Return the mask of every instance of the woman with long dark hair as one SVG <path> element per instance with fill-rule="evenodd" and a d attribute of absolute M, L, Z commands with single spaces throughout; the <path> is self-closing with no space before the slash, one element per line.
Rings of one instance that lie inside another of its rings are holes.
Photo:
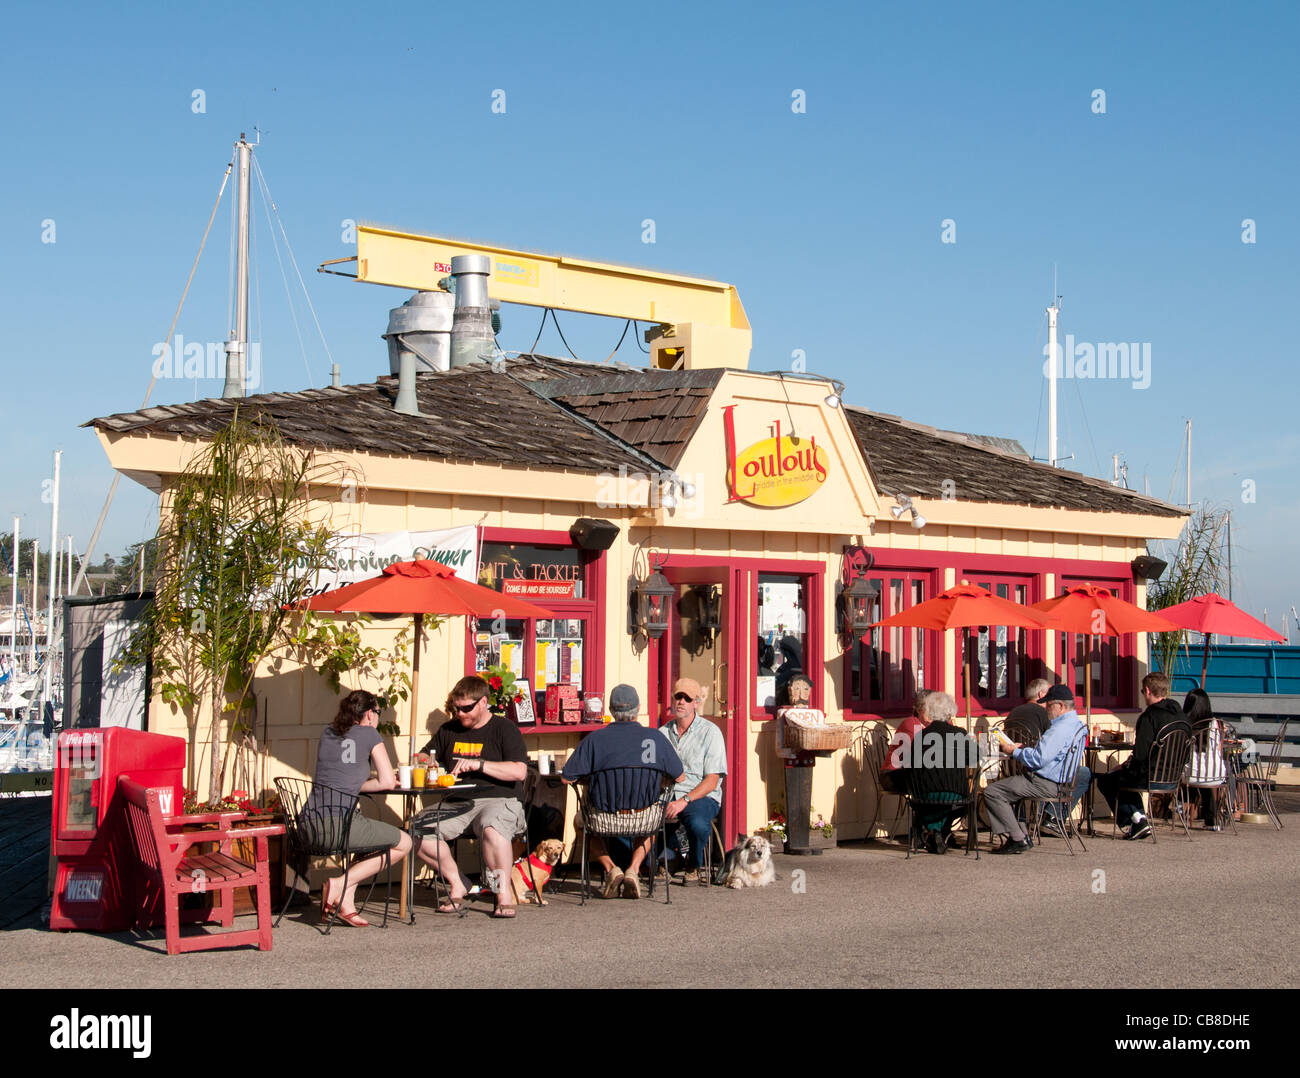
<path fill-rule="evenodd" d="M 1194 780 L 1221 778 L 1228 782 L 1222 760 L 1222 732 L 1218 721 L 1214 715 L 1211 700 L 1203 689 L 1196 687 L 1187 694 L 1183 707 L 1184 714 L 1191 727 L 1194 742 L 1204 735 L 1204 752 L 1194 752 L 1191 761 L 1191 774 Z M 1212 830 L 1221 830 L 1216 813 L 1216 795 L 1218 787 L 1201 786 L 1200 791 L 1200 815 L 1205 828 Z"/>
<path fill-rule="evenodd" d="M 378 729 L 380 700 L 365 690 L 355 690 L 344 696 L 334 720 L 322 731 L 313 782 L 316 787 L 328 787 L 353 796 L 366 792 L 397 788 L 398 781 Z M 341 875 L 326 879 L 322 886 L 322 917 L 337 911 L 339 919 L 353 927 L 366 927 L 370 924 L 358 914 L 355 907 L 355 891 L 358 884 L 371 878 L 387 864 L 397 864 L 410 850 L 410 837 L 396 826 L 365 817 L 358 809 L 351 819 L 348 847 L 360 849 L 389 846 L 388 856 L 379 853 L 348 868 L 346 891 Z M 306 812 L 328 810 L 327 794 L 314 788 Z"/>

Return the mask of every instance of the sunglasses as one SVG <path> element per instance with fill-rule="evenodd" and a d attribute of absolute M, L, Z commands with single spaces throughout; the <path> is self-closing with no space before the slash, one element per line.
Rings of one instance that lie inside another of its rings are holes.
<path fill-rule="evenodd" d="M 693 702 L 693 697 L 685 693 L 676 693 L 673 698 L 674 702 Z"/>
<path fill-rule="evenodd" d="M 454 709 L 459 713 L 466 714 L 476 709 L 480 701 L 477 700 L 469 704 L 453 704 Z"/>

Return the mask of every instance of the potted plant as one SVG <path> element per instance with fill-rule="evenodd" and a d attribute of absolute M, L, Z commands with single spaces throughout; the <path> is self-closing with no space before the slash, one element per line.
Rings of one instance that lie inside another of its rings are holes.
<path fill-rule="evenodd" d="M 817 813 L 814 808 L 810 813 L 809 838 L 809 849 L 821 849 L 834 848 L 836 844 L 836 830 L 833 824 L 826 821 L 822 815 Z"/>
<path fill-rule="evenodd" d="M 786 838 L 786 820 L 784 814 L 773 808 L 768 821 L 760 830 L 760 834 L 767 838 L 772 847 L 774 853 L 783 852 Z"/>
<path fill-rule="evenodd" d="M 489 709 L 493 714 L 505 716 L 509 705 L 522 700 L 522 693 L 516 686 L 516 678 L 512 670 L 505 666 L 500 664 L 491 666 L 483 673 L 489 687 Z"/>

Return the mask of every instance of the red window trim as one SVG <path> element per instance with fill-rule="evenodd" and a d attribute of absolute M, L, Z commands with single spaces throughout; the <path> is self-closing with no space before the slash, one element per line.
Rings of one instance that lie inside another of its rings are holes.
<path fill-rule="evenodd" d="M 589 562 L 584 583 L 589 586 L 589 597 L 584 599 L 548 600 L 545 605 L 559 616 L 581 617 L 586 621 L 589 633 L 584 650 L 584 692 L 605 696 L 605 604 L 607 580 L 607 551 L 601 551 Z M 482 527 L 477 537 L 477 547 L 480 554 L 483 542 L 491 542 L 578 547 L 567 531 Z M 473 633 L 467 629 L 465 639 L 465 671 L 467 676 L 475 673 L 477 653 Z M 571 732 L 599 728 L 569 726 L 542 723 L 539 715 L 539 722 L 533 727 L 519 727 L 524 732 Z M 529 643 L 526 655 L 525 670 L 530 669 L 535 659 L 535 647 Z M 533 640 L 534 626 L 530 619 L 527 640 Z"/>
<path fill-rule="evenodd" d="M 885 702 L 872 699 L 865 695 L 854 697 L 850 695 L 852 673 L 849 658 L 850 648 L 864 646 L 862 639 L 858 636 L 849 647 L 842 650 L 843 678 L 844 716 L 847 721 L 864 721 L 881 716 L 900 717 L 911 713 L 911 702 L 882 706 Z M 882 557 L 875 560 L 870 571 L 866 574 L 869 579 L 879 573 L 884 578 L 893 573 L 902 573 L 925 580 L 927 599 L 935 597 L 942 589 L 941 569 L 933 567 L 920 567 L 908 564 L 905 557 L 896 558 Z M 922 630 L 925 653 L 936 657 L 934 669 L 942 669 L 943 634 L 934 630 Z M 865 684 L 869 686 L 870 672 L 865 663 L 861 672 Z M 904 552 L 887 551 L 881 554 L 903 554 Z"/>
<path fill-rule="evenodd" d="M 1071 583 L 1090 581 L 1116 590 L 1120 598 L 1133 602 L 1135 590 L 1128 562 L 985 554 L 891 548 L 876 549 L 866 544 L 873 557 L 872 572 L 896 570 L 935 574 L 932 597 L 942 591 L 946 569 L 953 569 L 956 585 L 971 576 L 1004 574 L 1031 577 L 1031 603 L 1050 597 L 1045 593 L 1044 578 L 1049 573 L 1054 575 L 1054 594 L 1059 595 L 1066 579 Z M 907 710 L 881 709 L 849 698 L 849 669 L 846 649 L 841 649 L 839 657 L 842 666 L 841 689 L 845 703 L 844 714 L 845 721 L 868 721 L 905 715 Z M 954 692 L 960 713 L 965 714 L 961 668 L 961 649 L 958 645 Z M 1119 702 L 1113 706 L 1099 705 L 1109 712 L 1130 710 L 1134 703 L 1123 694 L 1131 694 L 1134 689 L 1125 681 Z M 1119 637 L 1121 661 L 1136 658 L 1134 637 Z M 928 631 L 927 649 L 937 649 L 933 654 L 942 654 L 944 633 Z M 995 714 L 972 699 L 971 716 Z M 1045 657 L 1045 646 L 1039 633 L 1040 639 L 1031 645 L 1030 653 Z"/>
<path fill-rule="evenodd" d="M 1115 712 L 1136 707 L 1135 673 L 1137 657 L 1136 634 L 1124 634 L 1114 638 L 1118 644 L 1117 651 L 1119 687 L 1119 695 L 1095 694 L 1091 697 L 1092 708 Z M 1064 588 L 1089 583 L 1107 588 L 1119 598 L 1130 603 L 1135 602 L 1136 586 L 1130 575 L 1117 574 L 1113 565 L 1109 571 L 1113 575 L 1070 572 L 1058 574 L 1056 594 L 1060 595 Z M 1058 648 L 1057 668 L 1051 671 L 1052 677 L 1073 689 L 1075 679 L 1066 675 L 1072 673 L 1073 657 L 1078 634 L 1067 633 L 1067 648 Z"/>
<path fill-rule="evenodd" d="M 817 674 L 824 668 L 822 632 L 823 604 L 826 570 L 824 562 L 779 562 L 758 560 L 751 565 L 747 562 L 734 563 L 742 568 L 749 566 L 745 583 L 748 600 L 747 640 L 751 641 L 757 637 L 758 609 L 757 589 L 760 575 L 792 575 L 801 577 L 805 588 L 806 618 L 804 669 L 814 683 L 810 703 L 812 708 L 824 710 L 823 678 Z M 764 707 L 758 707 L 756 697 L 757 657 L 752 646 L 741 649 L 743 656 L 741 704 L 748 722 L 770 722 L 776 717 Z"/>
<path fill-rule="evenodd" d="M 958 570 L 958 582 L 964 579 L 983 587 L 982 579 L 992 577 L 1005 577 L 1010 585 L 1027 584 L 1028 606 L 1040 601 L 1045 597 L 1043 593 L 1044 579 L 1043 574 L 1028 572 L 1014 572 L 1007 569 L 996 571 L 963 563 Z M 1041 674 L 1045 676 L 1050 673 L 1045 660 L 1046 650 L 1046 633 L 1031 630 L 1026 632 L 1026 652 L 1024 657 L 1029 667 L 1028 681 Z M 982 697 L 973 683 L 969 710 L 972 716 L 1000 714 L 1024 702 L 1017 693 L 1005 698 Z M 955 650 L 953 674 L 956 691 L 954 695 L 960 713 L 965 714 L 966 705 L 964 686 L 962 636 Z"/>

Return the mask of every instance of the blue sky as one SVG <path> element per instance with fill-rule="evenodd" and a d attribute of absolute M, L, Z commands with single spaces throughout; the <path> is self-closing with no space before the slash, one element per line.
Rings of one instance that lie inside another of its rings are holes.
<path fill-rule="evenodd" d="M 1016 437 L 1037 456 L 1047 455 L 1043 349 L 1055 265 L 1064 340 L 1150 343 L 1150 387 L 1116 379 L 1063 383 L 1060 444 L 1071 468 L 1108 476 L 1112 452 L 1128 461 L 1130 484 L 1168 497 L 1188 417 L 1194 422 L 1192 497 L 1233 507 L 1236 600 L 1275 625 L 1300 595 L 1293 537 L 1300 529 L 1300 453 L 1291 326 L 1297 289 L 1297 78 L 1291 53 L 1300 17 L 1282 3 L 1227 10 L 1209 4 L 967 5 L 669 5 L 625 10 L 616 5 L 365 8 L 320 3 L 309 13 L 228 4 L 229 11 L 68 4 L 10 6 L 0 83 L 11 156 L 0 182 L 0 311 L 5 327 L 0 531 L 18 514 L 24 535 L 49 538 L 49 508 L 40 498 L 54 448 L 64 449 L 61 530 L 85 545 L 112 475 L 86 419 L 139 407 L 237 134 L 262 130 L 258 156 L 345 383 L 387 373 L 382 331 L 404 293 L 315 274 L 317 263 L 349 254 L 341 224 L 347 218 L 714 277 L 737 285 L 754 329 L 753 369 L 789 368 L 794 349 L 806 352 L 808 369 L 845 380 L 849 402 L 940 426 Z M 327 383 L 329 363 L 295 284 L 302 354 L 261 204 L 255 206 L 259 318 L 267 389 Z M 220 342 L 227 334 L 229 191 L 177 328 L 187 341 Z M 124 481 L 98 548 L 116 554 L 156 526 L 156 500 Z M 623 324 L 561 313 L 563 331 L 581 358 L 604 359 Z M 527 349 L 540 317 L 532 308 L 506 307 L 501 343 Z M 165 380 L 154 389 L 153 404 L 219 394 L 219 382 Z M 566 354 L 549 327 L 538 350 Z M 618 359 L 643 362 L 629 334 Z M 506 113 L 491 112 L 493 90 L 506 91 Z M 655 244 L 642 243 L 643 219 L 655 220 Z M 806 113 L 791 111 L 794 90 L 805 91 Z M 1244 219 L 1255 221 L 1255 243 L 1242 243 Z M 955 243 L 941 242 L 944 220 L 955 221 Z"/>

